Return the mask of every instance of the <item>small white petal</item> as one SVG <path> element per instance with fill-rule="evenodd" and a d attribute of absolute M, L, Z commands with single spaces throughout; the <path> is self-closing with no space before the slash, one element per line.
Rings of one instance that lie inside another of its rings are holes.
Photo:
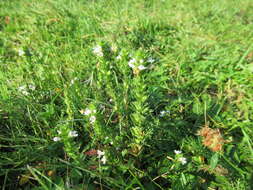
<path fill-rule="evenodd" d="M 77 131 L 70 131 L 69 133 L 69 137 L 77 137 L 78 135 Z"/>
<path fill-rule="evenodd" d="M 89 115 L 93 112 L 89 109 L 87 108 L 83 111 L 85 112 L 81 112 L 85 115 Z"/>
<path fill-rule="evenodd" d="M 24 85 L 17 88 L 19 89 L 17 90 L 21 91 L 26 90 L 26 86 Z"/>
<path fill-rule="evenodd" d="M 133 58 L 128 62 L 131 64 L 136 63 L 138 61 L 134 58 Z"/>
<path fill-rule="evenodd" d="M 164 116 L 166 112 L 165 111 L 161 111 L 159 115 L 161 117 L 163 117 Z"/>
<path fill-rule="evenodd" d="M 36 87 L 34 87 L 36 86 L 31 84 L 27 86 L 29 87 L 28 88 L 33 91 L 34 91 Z"/>
<path fill-rule="evenodd" d="M 177 154 L 181 154 L 183 152 L 179 150 L 174 150 L 174 153 Z"/>
<path fill-rule="evenodd" d="M 18 50 L 18 55 L 21 56 L 22 56 L 26 53 L 21 49 Z"/>
<path fill-rule="evenodd" d="M 133 69 L 135 68 L 135 65 L 131 63 L 128 63 L 128 66 Z"/>
<path fill-rule="evenodd" d="M 71 85 L 73 85 L 75 81 L 72 79 L 70 82 Z"/>
<path fill-rule="evenodd" d="M 93 53 L 98 56 L 101 57 L 103 57 L 103 54 L 102 47 L 99 45 L 95 46 L 93 49 Z"/>
<path fill-rule="evenodd" d="M 183 165 L 187 163 L 187 159 L 184 157 L 180 157 L 179 160 L 181 163 Z"/>
<path fill-rule="evenodd" d="M 99 109 L 105 109 L 105 106 L 101 104 L 99 107 L 101 108 Z"/>
<path fill-rule="evenodd" d="M 28 96 L 29 94 L 29 92 L 28 92 L 24 90 L 25 91 L 21 91 L 23 95 Z"/>
<path fill-rule="evenodd" d="M 150 57 L 151 58 L 148 58 L 147 62 L 150 63 L 156 62 L 155 61 L 155 59 L 154 59 Z"/>
<path fill-rule="evenodd" d="M 90 119 L 90 123 L 94 123 L 96 121 L 96 117 L 95 116 L 91 116 Z"/>
<path fill-rule="evenodd" d="M 161 111 L 159 115 L 160 117 L 164 117 L 165 115 L 169 113 L 169 111 Z"/>
<path fill-rule="evenodd" d="M 106 158 L 104 155 L 101 160 L 102 163 L 105 164 L 106 164 L 107 159 Z"/>
<path fill-rule="evenodd" d="M 98 159 L 99 158 L 100 158 L 105 155 L 105 152 L 103 151 L 97 150 Z"/>
<path fill-rule="evenodd" d="M 144 70 L 148 67 L 142 66 L 144 65 L 139 65 L 138 68 L 140 70 Z"/>
<path fill-rule="evenodd" d="M 59 137 L 54 137 L 53 140 L 54 141 L 56 142 L 61 140 L 61 138 Z"/>
<path fill-rule="evenodd" d="M 18 87 L 18 91 L 22 93 L 22 94 L 26 96 L 29 95 L 29 91 L 28 93 L 27 88 L 24 84 L 23 86 Z"/>

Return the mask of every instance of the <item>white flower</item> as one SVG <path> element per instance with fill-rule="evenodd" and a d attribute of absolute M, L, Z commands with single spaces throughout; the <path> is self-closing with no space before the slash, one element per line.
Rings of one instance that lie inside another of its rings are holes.
<path fill-rule="evenodd" d="M 87 108 L 84 110 L 80 110 L 80 113 L 87 116 L 88 114 L 89 116 L 92 112 L 93 111 Z"/>
<path fill-rule="evenodd" d="M 93 53 L 98 56 L 101 57 L 103 57 L 103 54 L 102 47 L 99 45 L 95 46 L 93 49 Z"/>
<path fill-rule="evenodd" d="M 138 62 L 143 63 L 145 61 L 142 59 Z"/>
<path fill-rule="evenodd" d="M 18 55 L 21 56 L 22 56 L 26 53 L 21 49 L 18 50 Z"/>
<path fill-rule="evenodd" d="M 135 68 L 135 65 L 131 63 L 128 63 L 128 66 L 133 69 Z"/>
<path fill-rule="evenodd" d="M 159 115 L 160 117 L 164 117 L 168 112 L 169 114 L 169 111 L 161 111 Z"/>
<path fill-rule="evenodd" d="M 136 63 L 136 59 L 134 58 L 133 58 L 128 62 L 132 64 L 135 63 Z"/>
<path fill-rule="evenodd" d="M 182 166 L 183 165 L 187 163 L 187 159 L 185 157 L 181 157 L 177 159 L 181 162 Z"/>
<path fill-rule="evenodd" d="M 29 94 L 30 93 L 26 91 L 22 91 L 23 95 L 28 96 Z"/>
<path fill-rule="evenodd" d="M 19 89 L 17 90 L 21 91 L 26 90 L 26 86 L 24 85 L 17 88 Z"/>
<path fill-rule="evenodd" d="M 105 105 L 100 104 L 99 108 L 101 109 L 105 109 Z"/>
<path fill-rule="evenodd" d="M 22 93 L 22 94 L 27 96 L 28 94 L 29 96 L 29 91 L 28 93 L 27 89 L 25 85 L 18 87 L 18 91 Z"/>
<path fill-rule="evenodd" d="M 100 158 L 105 155 L 105 152 L 103 151 L 97 150 L 98 159 L 99 158 Z"/>
<path fill-rule="evenodd" d="M 72 86 L 77 79 L 77 77 L 76 77 L 70 81 L 70 83 Z"/>
<path fill-rule="evenodd" d="M 151 63 L 156 62 L 154 61 L 156 60 L 151 57 L 149 57 L 147 61 L 149 63 Z"/>
<path fill-rule="evenodd" d="M 27 86 L 29 87 L 28 88 L 33 91 L 34 91 L 36 87 L 34 87 L 36 86 L 31 84 Z"/>
<path fill-rule="evenodd" d="M 140 70 L 144 70 L 148 67 L 142 66 L 144 65 L 139 65 L 138 68 Z"/>
<path fill-rule="evenodd" d="M 104 164 L 105 164 L 107 160 L 105 156 L 105 152 L 103 151 L 97 150 L 97 154 L 98 156 L 97 157 L 102 160 L 100 161 Z"/>
<path fill-rule="evenodd" d="M 79 111 L 80 113 L 87 116 L 93 113 L 96 113 L 96 110 L 91 110 L 88 108 L 87 107 L 84 111 L 83 109 Z"/>
<path fill-rule="evenodd" d="M 106 164 L 107 159 L 106 158 L 104 155 L 101 160 L 102 163 L 105 164 Z"/>
<path fill-rule="evenodd" d="M 177 154 L 181 154 L 183 152 L 179 150 L 174 150 L 174 153 Z"/>
<path fill-rule="evenodd" d="M 90 115 L 92 112 L 90 109 L 86 108 L 84 112 L 84 115 Z"/>
<path fill-rule="evenodd" d="M 59 137 L 54 137 L 53 140 L 54 141 L 56 142 L 61 140 L 61 138 Z"/>
<path fill-rule="evenodd" d="M 94 123 L 96 121 L 96 117 L 95 116 L 91 116 L 90 119 L 90 123 Z"/>
<path fill-rule="evenodd" d="M 162 117 L 167 113 L 165 111 L 161 111 L 159 115 L 161 117 Z"/>
<path fill-rule="evenodd" d="M 78 135 L 77 131 L 70 131 L 68 135 L 70 136 L 68 137 L 77 137 Z"/>

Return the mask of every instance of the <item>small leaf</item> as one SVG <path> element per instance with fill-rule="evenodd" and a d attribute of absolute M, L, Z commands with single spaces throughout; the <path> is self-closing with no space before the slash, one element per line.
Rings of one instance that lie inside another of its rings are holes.
<path fill-rule="evenodd" d="M 211 166 L 211 170 L 212 170 L 217 166 L 219 159 L 219 155 L 220 154 L 216 153 L 211 157 L 210 166 Z"/>
<path fill-rule="evenodd" d="M 29 182 L 30 176 L 31 178 L 31 173 L 27 173 L 29 174 L 25 174 L 20 177 L 19 184 L 20 186 L 24 185 Z"/>
<path fill-rule="evenodd" d="M 246 70 L 251 71 L 249 72 L 253 72 L 253 64 L 249 64 L 248 66 L 247 64 Z"/>

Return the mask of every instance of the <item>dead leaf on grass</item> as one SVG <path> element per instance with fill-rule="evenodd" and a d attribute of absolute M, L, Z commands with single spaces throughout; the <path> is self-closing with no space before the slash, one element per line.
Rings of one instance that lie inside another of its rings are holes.
<path fill-rule="evenodd" d="M 202 137 L 203 137 L 202 142 L 203 145 L 207 147 L 214 152 L 221 151 L 222 151 L 222 147 L 225 141 L 224 140 L 219 130 L 220 129 L 212 129 L 206 125 L 198 131 L 198 135 Z"/>

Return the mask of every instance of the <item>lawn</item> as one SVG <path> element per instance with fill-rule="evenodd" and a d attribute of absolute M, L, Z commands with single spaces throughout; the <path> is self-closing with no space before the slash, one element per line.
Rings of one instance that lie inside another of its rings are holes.
<path fill-rule="evenodd" d="M 253 189 L 253 46 L 253 0 L 247 0 L 72 0 L 0 0 L 0 184 L 1 190 L 116 190 L 120 189 L 133 190 L 248 190 Z"/>

